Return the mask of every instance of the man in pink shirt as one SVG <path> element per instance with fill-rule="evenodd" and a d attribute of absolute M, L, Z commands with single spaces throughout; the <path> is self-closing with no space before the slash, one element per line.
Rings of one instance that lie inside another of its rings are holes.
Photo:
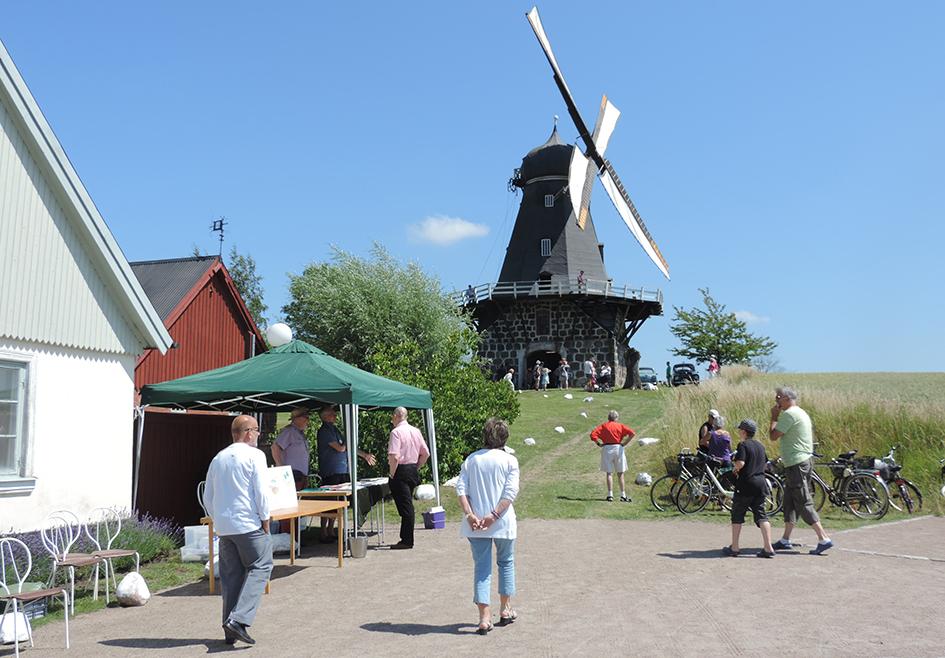
<path fill-rule="evenodd" d="M 407 410 L 403 407 L 398 407 L 392 413 L 391 422 L 393 426 L 389 439 L 388 455 L 390 472 L 389 487 L 401 519 L 400 540 L 392 549 L 412 549 L 414 544 L 415 513 L 412 500 L 413 491 L 420 483 L 418 471 L 428 459 L 429 451 L 419 430 L 407 422 Z"/>

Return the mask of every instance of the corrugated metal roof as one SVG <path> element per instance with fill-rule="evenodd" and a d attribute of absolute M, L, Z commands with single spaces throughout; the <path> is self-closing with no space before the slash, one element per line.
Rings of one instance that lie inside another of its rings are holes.
<path fill-rule="evenodd" d="M 188 258 L 142 261 L 130 263 L 133 272 L 153 305 L 162 319 L 166 323 L 171 313 L 199 280 L 210 268 L 218 260 L 218 256 L 198 256 Z"/>

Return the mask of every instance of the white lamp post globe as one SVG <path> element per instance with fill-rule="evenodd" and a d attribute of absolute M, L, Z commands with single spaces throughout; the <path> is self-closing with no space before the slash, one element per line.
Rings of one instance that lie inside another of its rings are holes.
<path fill-rule="evenodd" d="M 283 323 L 275 323 L 267 328 L 266 335 L 269 342 L 272 347 L 278 347 L 289 343 L 292 339 L 292 331 L 290 327 Z"/>

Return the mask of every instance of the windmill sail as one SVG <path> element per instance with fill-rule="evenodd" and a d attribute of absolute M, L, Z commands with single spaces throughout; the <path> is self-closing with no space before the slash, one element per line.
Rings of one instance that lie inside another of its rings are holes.
<path fill-rule="evenodd" d="M 592 137 L 578 110 L 561 72 L 540 19 L 536 6 L 526 16 L 553 70 L 554 78 L 580 136 L 586 145 L 586 153 L 582 155 L 575 148 L 569 168 L 569 194 L 579 226 L 583 229 L 588 217 L 592 182 L 592 172 L 595 168 L 607 193 L 624 222 L 647 254 L 664 275 L 669 279 L 669 267 L 609 161 L 605 160 L 603 155 L 620 113 L 604 96 Z"/>

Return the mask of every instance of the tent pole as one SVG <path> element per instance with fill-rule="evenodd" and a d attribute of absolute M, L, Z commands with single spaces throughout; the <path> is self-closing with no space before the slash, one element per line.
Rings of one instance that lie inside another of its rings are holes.
<path fill-rule="evenodd" d="M 133 489 L 132 512 L 137 512 L 137 498 L 139 486 L 141 456 L 142 452 L 143 436 L 145 417 L 145 406 L 135 407 L 135 411 L 138 419 L 133 477 Z"/>
<path fill-rule="evenodd" d="M 349 456 L 352 466 L 352 480 L 351 484 L 352 488 L 352 521 L 354 528 L 354 536 L 358 537 L 358 519 L 357 470 L 357 463 L 359 436 L 359 405 L 352 403 L 352 436 L 353 440 L 349 445 Z"/>
<path fill-rule="evenodd" d="M 435 428 L 433 412 L 432 408 L 424 410 L 424 420 L 426 427 L 428 436 L 430 452 L 437 506 L 441 506 L 440 493 L 440 484 L 439 480 Z"/>

